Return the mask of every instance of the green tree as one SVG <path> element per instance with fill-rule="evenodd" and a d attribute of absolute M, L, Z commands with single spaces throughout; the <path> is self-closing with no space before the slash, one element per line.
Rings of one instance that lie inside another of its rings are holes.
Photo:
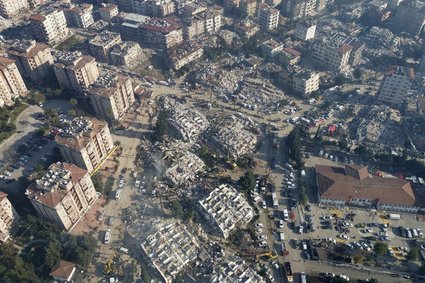
<path fill-rule="evenodd" d="M 73 108 L 76 112 L 76 107 L 78 103 L 78 101 L 76 99 L 72 98 L 69 100 L 69 102 L 73 107 Z"/>
<path fill-rule="evenodd" d="M 256 183 L 256 181 L 254 173 L 250 170 L 243 175 L 243 177 L 242 175 L 238 181 L 239 186 L 240 186 L 243 191 L 247 192 L 250 190 L 251 190 L 255 189 Z"/>
<path fill-rule="evenodd" d="M 295 163 L 295 168 L 299 169 L 303 167 L 304 163 L 301 150 L 302 145 L 301 142 L 301 130 L 300 126 L 296 126 L 289 134 L 286 139 L 286 143 L 289 149 L 289 156 Z"/>
<path fill-rule="evenodd" d="M 353 74 L 354 78 L 359 79 L 361 78 L 362 74 L 361 70 L 358 68 L 356 68 L 353 72 Z"/>
<path fill-rule="evenodd" d="M 168 132 L 168 116 L 166 112 L 165 111 L 161 111 L 158 116 L 158 117 L 154 130 L 154 140 L 159 141 L 163 141 L 164 137 Z"/>
<path fill-rule="evenodd" d="M 364 256 L 362 252 L 360 252 L 356 253 L 353 257 L 353 260 L 355 264 L 362 264 L 364 260 Z"/>
<path fill-rule="evenodd" d="M 62 94 L 62 90 L 60 89 L 55 89 L 57 90 L 53 90 L 55 91 L 53 92 L 55 96 L 60 96 Z"/>
<path fill-rule="evenodd" d="M 43 103 L 47 100 L 46 99 L 45 95 L 39 92 L 36 92 L 33 96 L 34 102 L 38 104 Z"/>
<path fill-rule="evenodd" d="M 408 253 L 406 257 L 406 259 L 410 261 L 414 261 L 418 260 L 419 256 L 419 249 L 417 247 L 413 247 Z"/>
<path fill-rule="evenodd" d="M 45 257 L 45 261 L 48 268 L 50 269 L 57 264 L 60 260 L 61 259 L 60 246 L 59 242 L 55 240 L 50 242 L 46 249 Z"/>
<path fill-rule="evenodd" d="M 77 115 L 76 111 L 74 109 L 70 109 L 68 112 L 68 115 L 72 117 L 76 117 Z"/>
<path fill-rule="evenodd" d="M 181 219 L 182 219 L 184 215 L 183 208 L 181 204 L 178 200 L 173 200 L 170 202 L 171 208 L 172 212 L 173 210 L 173 215 L 178 218 Z"/>
<path fill-rule="evenodd" d="M 374 251 L 377 255 L 384 256 L 388 251 L 388 244 L 381 242 L 376 242 L 374 246 Z"/>
<path fill-rule="evenodd" d="M 339 75 L 335 77 L 334 81 L 335 85 L 338 85 L 339 86 L 344 84 L 346 80 L 344 76 L 343 75 Z"/>

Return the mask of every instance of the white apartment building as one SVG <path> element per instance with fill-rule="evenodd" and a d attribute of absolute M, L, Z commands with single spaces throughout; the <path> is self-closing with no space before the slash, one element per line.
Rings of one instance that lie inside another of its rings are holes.
<path fill-rule="evenodd" d="M 18 41 L 14 42 L 8 51 L 8 56 L 14 60 L 20 72 L 24 78 L 28 78 L 35 82 L 39 82 L 50 77 L 53 73 L 52 65 L 54 61 L 54 58 L 50 51 L 50 47 L 46 44 L 38 43 L 34 40 L 29 41 Z"/>
<path fill-rule="evenodd" d="M 125 115 L 135 100 L 131 78 L 109 74 L 103 74 L 98 79 L 87 91 L 90 101 L 96 114 L 104 119 L 111 121 L 112 120 L 119 120 Z"/>
<path fill-rule="evenodd" d="M 315 38 L 316 30 L 316 24 L 312 24 L 305 22 L 303 23 L 297 23 L 295 31 L 295 37 L 303 41 L 307 41 Z"/>
<path fill-rule="evenodd" d="M 34 38 L 39 41 L 50 43 L 58 42 L 67 37 L 69 33 L 65 16 L 63 11 L 54 9 L 50 7 L 42 11 L 41 13 L 32 15 L 29 19 L 33 34 Z"/>
<path fill-rule="evenodd" d="M 343 43 L 335 42 L 331 40 L 325 39 L 320 39 L 313 42 L 311 53 L 313 57 L 317 59 L 325 65 L 332 69 L 336 70 L 340 72 L 346 72 L 349 68 L 349 63 L 350 55 L 352 50 L 352 46 Z"/>
<path fill-rule="evenodd" d="M 27 92 L 27 88 L 17 67 L 14 60 L 4 57 L 0 57 L 0 107 L 13 105 L 13 100 L 19 96 L 25 96 Z"/>
<path fill-rule="evenodd" d="M 26 194 L 37 212 L 39 216 L 57 225 L 66 230 L 71 230 L 85 214 L 96 200 L 97 196 L 96 192 L 88 171 L 84 169 L 80 168 L 73 164 L 59 162 L 50 165 L 46 174 L 26 189 Z"/>
<path fill-rule="evenodd" d="M 266 30 L 272 30 L 277 28 L 279 23 L 280 13 L 280 11 L 267 5 L 266 3 L 261 3 L 258 5 L 257 20 L 261 29 Z"/>
<path fill-rule="evenodd" d="M 77 117 L 65 127 L 65 131 L 60 135 L 56 135 L 56 142 L 60 150 L 62 157 L 68 162 L 75 164 L 79 167 L 88 170 L 90 174 L 99 167 L 103 163 L 113 150 L 113 141 L 107 123 L 94 118 L 82 117 Z"/>
<path fill-rule="evenodd" d="M 293 74 L 292 79 L 292 85 L 293 89 L 302 94 L 307 95 L 319 89 L 320 76 L 319 73 L 312 72 L 308 71 L 301 71 Z"/>
<path fill-rule="evenodd" d="M 392 66 L 387 71 L 384 80 L 382 81 L 380 89 L 378 93 L 378 101 L 389 104 L 398 108 L 402 106 L 403 102 L 406 98 L 407 91 L 410 86 L 410 82 L 409 69 L 402 67 L 396 66 Z"/>
<path fill-rule="evenodd" d="M 110 58 L 109 54 L 111 49 L 117 44 L 121 43 L 121 37 L 119 33 L 112 32 L 108 30 L 104 30 L 89 41 L 89 45 L 90 53 L 95 57 L 97 61 L 101 62 L 110 63 Z"/>
<path fill-rule="evenodd" d="M 0 15 L 6 18 L 9 18 L 14 16 L 20 13 L 21 12 L 26 11 L 29 9 L 29 5 L 28 0 L 0 0 Z"/>
<path fill-rule="evenodd" d="M 11 232 L 15 226 L 16 222 L 19 220 L 19 216 L 11 204 L 7 197 L 7 193 L 0 192 L 0 242 L 4 242 L 11 238 Z"/>
<path fill-rule="evenodd" d="M 113 47 L 110 52 L 111 65 L 131 67 L 137 66 L 141 62 L 144 55 L 142 50 L 139 44 L 135 42 L 131 41 L 126 41 L 118 44 Z"/>
<path fill-rule="evenodd" d="M 54 53 L 56 59 L 54 64 L 53 69 L 61 88 L 73 90 L 81 94 L 85 90 L 96 81 L 99 76 L 99 72 L 95 58 L 88 56 L 84 56 L 79 52 L 57 51 Z"/>
<path fill-rule="evenodd" d="M 71 9 L 69 9 L 65 10 L 65 15 L 68 25 L 73 27 L 82 28 L 84 29 L 89 27 L 90 26 L 94 23 L 94 19 L 92 14 L 93 10 L 93 5 L 89 4 L 83 4 L 72 7 Z"/>

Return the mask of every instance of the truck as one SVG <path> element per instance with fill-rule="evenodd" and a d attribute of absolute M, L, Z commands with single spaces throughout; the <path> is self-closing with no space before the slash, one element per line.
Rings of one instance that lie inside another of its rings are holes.
<path fill-rule="evenodd" d="M 284 265 L 285 274 L 288 282 L 293 282 L 293 276 L 290 262 L 285 262 Z"/>
<path fill-rule="evenodd" d="M 279 204 L 277 198 L 276 193 L 272 193 L 272 200 L 273 206 L 274 208 L 278 208 Z"/>
<path fill-rule="evenodd" d="M 386 217 L 387 219 L 394 220 L 400 220 L 401 218 L 400 214 L 387 214 Z"/>
<path fill-rule="evenodd" d="M 285 236 L 284 232 L 280 232 L 279 235 L 280 241 L 284 241 L 285 240 Z"/>

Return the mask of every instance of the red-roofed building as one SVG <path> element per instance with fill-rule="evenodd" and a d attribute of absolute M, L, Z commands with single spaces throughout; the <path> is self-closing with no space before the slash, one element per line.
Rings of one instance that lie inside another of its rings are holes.
<path fill-rule="evenodd" d="M 337 167 L 320 165 L 316 165 L 316 180 L 320 204 L 334 206 L 343 207 L 347 205 L 393 211 L 415 213 L 422 209 L 423 205 L 419 203 L 409 181 L 396 178 L 384 178 L 370 175 L 366 166 L 346 165 L 344 167 Z"/>
<path fill-rule="evenodd" d="M 55 281 L 60 282 L 71 282 L 71 280 L 76 270 L 75 264 L 71 262 L 63 260 L 61 260 L 57 265 L 52 268 L 52 270 L 49 275 L 53 277 Z"/>
<path fill-rule="evenodd" d="M 36 181 L 27 188 L 26 193 L 32 204 L 39 215 L 49 221 L 58 225 L 65 230 L 71 230 L 75 225 L 84 215 L 97 198 L 95 189 L 87 170 L 80 168 L 73 164 L 57 162 L 51 165 L 45 175 Z"/>

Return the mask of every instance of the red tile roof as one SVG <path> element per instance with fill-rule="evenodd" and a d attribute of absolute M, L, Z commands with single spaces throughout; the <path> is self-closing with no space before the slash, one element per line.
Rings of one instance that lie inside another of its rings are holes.
<path fill-rule="evenodd" d="M 360 198 L 372 200 L 382 204 L 389 204 L 411 206 L 415 206 L 416 198 L 412 188 L 410 182 L 405 180 L 394 178 L 387 178 L 365 175 L 365 167 L 347 166 L 347 170 L 341 167 L 336 167 L 320 165 L 316 165 L 316 176 L 319 188 L 319 193 L 321 198 L 343 200 L 348 202 L 353 198 Z M 355 174 L 346 174 L 350 168 L 358 171 L 358 176 L 354 177 Z"/>
<path fill-rule="evenodd" d="M 75 271 L 75 264 L 71 262 L 63 260 L 61 260 L 57 265 L 53 267 L 51 273 L 50 271 L 50 276 L 67 280 Z"/>

